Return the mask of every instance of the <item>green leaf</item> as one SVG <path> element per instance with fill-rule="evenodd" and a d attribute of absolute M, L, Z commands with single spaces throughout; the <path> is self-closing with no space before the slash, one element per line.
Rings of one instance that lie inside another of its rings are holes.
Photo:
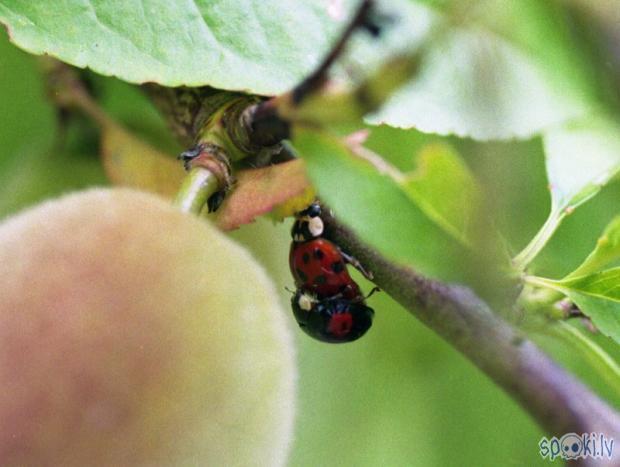
<path fill-rule="evenodd" d="M 369 119 L 372 124 L 384 123 L 401 128 L 415 128 L 425 132 L 466 136 L 482 140 L 515 138 L 527 138 L 547 128 L 583 114 L 584 108 L 582 104 L 568 95 L 559 93 L 547 80 L 540 68 L 530 57 L 495 34 L 473 28 L 455 28 L 438 36 L 428 47 L 428 53 L 418 78 L 398 92 L 391 98 L 383 109 Z"/>
<path fill-rule="evenodd" d="M 546 167 L 551 195 L 551 211 L 548 219 L 534 238 L 514 260 L 515 266 L 522 271 L 541 250 L 559 226 L 566 215 L 598 193 L 602 187 L 620 171 L 620 127 L 603 118 L 593 117 L 586 120 L 549 131 L 544 136 Z"/>
<path fill-rule="evenodd" d="M 7 26 L 12 40 L 18 46 L 33 54 L 47 54 L 78 67 L 88 67 L 101 74 L 114 76 L 132 83 L 153 82 L 169 86 L 195 86 L 208 85 L 216 88 L 268 95 L 279 94 L 289 90 L 314 70 L 349 20 L 359 4 L 358 0 L 307 2 L 303 0 L 245 0 L 230 2 L 215 2 L 207 0 L 181 0 L 173 2 L 166 0 L 64 0 L 61 7 L 51 7 L 48 3 L 25 0 L 0 0 L 0 21 Z M 430 20 L 429 9 L 404 0 L 385 0 L 380 7 L 389 14 L 396 13 L 399 19 L 385 29 L 385 33 L 377 40 L 365 39 L 361 33 L 354 38 L 355 46 L 348 55 L 347 62 L 373 67 L 398 50 L 415 46 L 429 30 Z"/>
<path fill-rule="evenodd" d="M 0 22 L 7 24 L 13 42 L 29 52 L 36 54 L 48 54 L 79 67 L 88 67 L 103 75 L 112 75 L 133 83 L 154 82 L 166 85 L 210 85 L 217 88 L 241 90 L 267 94 L 283 92 L 295 84 L 315 67 L 349 17 L 356 2 L 348 0 L 330 8 L 327 1 L 320 5 L 300 0 L 246 0 L 231 2 L 214 2 L 207 0 L 182 0 L 171 2 L 167 0 L 66 0 L 60 5 L 28 0 L 0 0 Z"/>
<path fill-rule="evenodd" d="M 578 306 L 581 311 L 590 318 L 602 333 L 620 343 L 620 267 L 585 276 L 557 281 L 540 278 L 533 278 L 532 283 L 554 289 L 563 293 Z"/>
<path fill-rule="evenodd" d="M 12 40 L 15 44 L 33 54 L 47 54 L 78 67 L 88 67 L 99 73 L 134 83 L 153 82 L 169 86 L 198 86 L 207 85 L 217 88 L 269 95 L 279 94 L 289 90 L 314 70 L 349 20 L 360 2 L 356 0 L 325 1 L 319 3 L 300 0 L 244 0 L 224 3 L 205 0 L 150 0 L 146 2 L 135 0 L 65 0 L 61 8 L 50 14 L 50 7 L 44 2 L 32 2 L 28 0 L 0 0 L 0 21 L 7 26 Z M 415 47 L 429 31 L 432 15 L 429 9 L 405 0 L 386 0 L 379 9 L 399 19 L 386 27 L 381 37 L 370 39 L 359 33 L 353 40 L 354 48 L 346 57 L 347 65 L 360 65 L 367 69 L 373 69 L 394 53 Z"/>
<path fill-rule="evenodd" d="M 588 256 L 581 265 L 566 277 L 566 279 L 580 276 L 592 273 L 597 271 L 608 264 L 620 258 L 620 215 L 617 215 L 605 229 L 603 233 L 598 240 L 595 248 Z"/>
<path fill-rule="evenodd" d="M 438 8 L 441 13 L 436 16 L 443 20 L 435 30 L 439 32 L 427 44 L 428 59 L 423 66 L 419 79 L 406 87 L 390 101 L 390 105 L 372 119 L 375 123 L 380 120 L 392 125 L 404 128 L 415 127 L 422 131 L 471 137 L 484 140 L 491 139 L 525 138 L 537 134 L 553 125 L 584 114 L 596 100 L 596 93 L 591 65 L 575 44 L 575 25 L 568 21 L 563 4 L 544 0 L 425 0 Z"/>
<path fill-rule="evenodd" d="M 477 0 L 458 0 L 460 11 L 476 10 L 472 17 L 476 23 L 506 39 L 524 53 L 542 71 L 547 82 L 561 95 L 570 94 L 572 98 L 585 103 L 591 103 L 597 98 L 590 59 L 584 52 L 580 44 L 574 43 L 580 37 L 577 28 L 567 12 L 565 3 L 545 0 Z"/>
<path fill-rule="evenodd" d="M 453 278 L 459 275 L 459 263 L 467 253 L 464 248 L 427 216 L 419 206 L 409 197 L 392 177 L 379 172 L 368 162 L 352 154 L 348 147 L 334 136 L 296 127 L 293 134 L 293 144 L 307 164 L 308 174 L 320 195 L 334 211 L 340 220 L 351 227 L 361 238 L 395 261 L 412 265 L 429 275 Z"/>
<path fill-rule="evenodd" d="M 480 190 L 472 174 L 464 162 L 452 148 L 445 144 L 438 143 L 425 146 L 419 154 L 417 170 L 407 175 L 402 182 L 402 187 L 405 192 L 427 216 L 465 245 L 471 245 L 472 223 L 479 219 L 480 197 Z"/>

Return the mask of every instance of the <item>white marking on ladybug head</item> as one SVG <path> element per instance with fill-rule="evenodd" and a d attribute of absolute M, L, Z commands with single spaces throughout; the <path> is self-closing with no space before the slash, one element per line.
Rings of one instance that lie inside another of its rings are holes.
<path fill-rule="evenodd" d="M 312 296 L 304 293 L 299 297 L 298 302 L 298 304 L 301 309 L 305 311 L 311 311 L 313 307 L 315 301 Z"/>
<path fill-rule="evenodd" d="M 323 222 L 321 218 L 317 216 L 318 217 L 309 218 L 308 221 L 308 229 L 311 234 L 313 237 L 317 237 L 321 236 L 324 230 L 324 226 Z"/>

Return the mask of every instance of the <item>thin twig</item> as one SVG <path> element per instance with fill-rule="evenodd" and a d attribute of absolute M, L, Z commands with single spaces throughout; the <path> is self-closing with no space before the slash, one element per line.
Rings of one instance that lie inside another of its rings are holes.
<path fill-rule="evenodd" d="M 326 234 L 363 263 L 375 276 L 374 282 L 416 317 L 462 353 L 524 407 L 530 414 L 549 434 L 558 435 L 573 432 L 580 433 L 601 432 L 615 439 L 620 439 L 620 415 L 583 384 L 555 363 L 519 331 L 492 312 L 488 306 L 469 289 L 462 286 L 443 283 L 423 277 L 411 269 L 391 262 L 363 243 L 347 228 L 326 214 L 325 220 Z"/>
<path fill-rule="evenodd" d="M 379 25 L 373 23 L 373 16 L 375 4 L 374 0 L 362 0 L 354 15 L 339 38 L 316 69 L 300 83 L 287 93 L 262 102 L 247 109 L 244 119 L 248 134 L 248 140 L 257 145 L 270 145 L 290 137 L 291 123 L 287 110 L 303 108 L 302 104 L 314 96 L 320 95 L 327 82 L 329 70 L 342 55 L 354 32 L 364 29 L 374 35 L 378 35 L 380 30 Z M 367 113 L 375 109 L 371 91 L 367 92 L 366 86 L 361 86 L 346 97 L 364 101 L 368 99 L 369 109 L 364 109 Z M 324 102 L 325 106 L 346 107 L 341 105 L 333 106 L 333 102 L 328 104 Z M 399 70 L 396 70 L 395 75 L 400 76 Z M 412 67 L 407 65 L 407 69 Z"/>
<path fill-rule="evenodd" d="M 324 85 L 327 78 L 328 71 L 337 59 L 341 56 L 353 33 L 358 29 L 368 23 L 368 17 L 373 7 L 373 0 L 363 0 L 357 10 L 356 13 L 348 25 L 330 51 L 313 73 L 304 79 L 292 92 L 293 102 L 299 104 L 306 97 Z"/>

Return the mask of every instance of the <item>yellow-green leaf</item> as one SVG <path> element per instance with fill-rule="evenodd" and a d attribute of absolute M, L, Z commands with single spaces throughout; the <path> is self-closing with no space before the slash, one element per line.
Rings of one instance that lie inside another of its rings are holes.
<path fill-rule="evenodd" d="M 160 195 L 172 198 L 178 190 L 185 174 L 182 164 L 172 158 L 162 153 L 116 124 L 107 124 L 102 127 L 101 143 L 103 164 L 107 175 L 112 183 L 116 185 L 131 187 L 160 194 Z"/>
<path fill-rule="evenodd" d="M 579 267 L 565 278 L 572 278 L 588 274 L 595 272 L 610 263 L 620 258 L 620 215 L 617 215 L 605 229 L 602 235 L 598 240 L 595 248 Z"/>
<path fill-rule="evenodd" d="M 620 343 L 620 267 L 588 275 L 559 281 L 540 278 L 535 278 L 536 283 L 559 291 L 566 295 L 578 306 L 581 311 L 591 319 L 601 332 Z"/>

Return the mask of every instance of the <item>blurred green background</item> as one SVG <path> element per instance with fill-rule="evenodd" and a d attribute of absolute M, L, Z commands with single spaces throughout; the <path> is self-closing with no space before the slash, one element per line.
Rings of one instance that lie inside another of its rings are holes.
<path fill-rule="evenodd" d="M 298 342 L 299 392 L 297 424 L 290 466 L 460 465 L 542 465 L 537 445 L 543 434 L 533 421 L 509 398 L 470 363 L 413 318 L 383 292 L 369 299 L 377 314 L 374 326 L 366 337 L 349 345 L 335 346 L 314 342 L 297 330 L 291 314 L 289 321 Z M 97 157 L 98 145 L 96 132 L 86 121 L 74 120 L 60 145 L 54 111 L 45 98 L 35 59 L 10 45 L 3 31 L 0 38 L 0 213 L 2 217 L 53 195 L 106 182 Z M 515 251 L 530 239 L 547 215 L 549 203 L 540 141 L 485 144 L 452 139 L 495 200 L 496 221 Z M 567 220 L 537 262 L 540 273 L 557 278 L 570 271 L 589 252 L 603 228 L 618 209 L 620 185 L 617 181 L 604 188 L 603 192 Z M 231 234 L 253 251 L 275 280 L 284 305 L 288 309 L 289 293 L 284 289 L 293 285 L 288 271 L 289 225 L 262 220 Z M 94 77 L 94 87 L 108 110 L 128 125 L 145 133 L 161 135 L 163 123 L 145 98 L 132 87 L 110 79 Z M 415 148 L 429 137 L 418 133 L 382 128 L 374 130 L 369 145 L 402 161 L 404 168 L 413 167 Z M 565 344 L 541 337 L 540 342 L 561 361 L 616 406 L 620 401 L 597 377 L 578 353 Z M 617 357 L 602 337 L 595 339 Z M 174 142 L 161 143 L 174 149 Z"/>

